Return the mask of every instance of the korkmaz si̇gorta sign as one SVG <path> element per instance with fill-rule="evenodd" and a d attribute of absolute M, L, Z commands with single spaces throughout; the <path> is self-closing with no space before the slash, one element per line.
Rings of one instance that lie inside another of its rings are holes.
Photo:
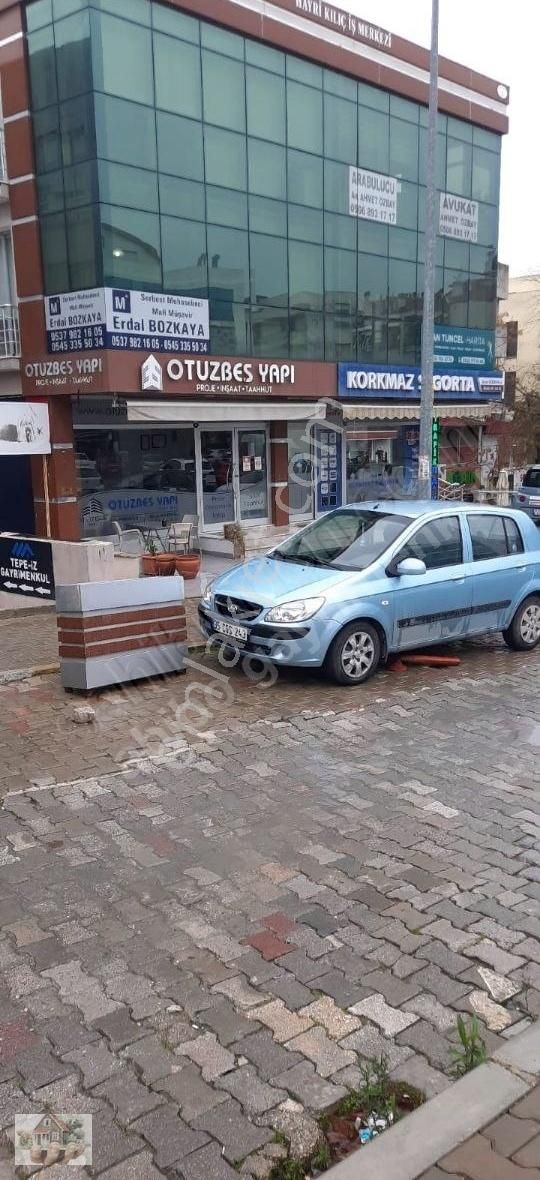
<path fill-rule="evenodd" d="M 370 365 L 339 363 L 338 368 L 338 388 L 340 397 L 353 397 L 377 399 L 396 398 L 400 401 L 420 399 L 421 390 L 421 370 L 418 366 Z M 486 373 L 446 371 L 434 374 L 434 398 L 442 400 L 490 401 L 503 399 L 504 391 L 504 374 L 497 371 Z"/>
<path fill-rule="evenodd" d="M 205 354 L 210 350 L 209 301 L 190 296 L 107 288 L 95 288 L 90 290 L 64 293 L 45 297 L 45 310 L 48 353 L 62 353 L 74 351 L 90 351 L 102 348 L 125 350 L 163 351 L 172 354 Z"/>
<path fill-rule="evenodd" d="M 55 588 L 53 567 L 52 548 L 51 543 L 27 538 L 9 536 L 11 537 L 0 537 L 0 590 L 4 592 L 22 594 L 46 601 L 53 601 Z"/>

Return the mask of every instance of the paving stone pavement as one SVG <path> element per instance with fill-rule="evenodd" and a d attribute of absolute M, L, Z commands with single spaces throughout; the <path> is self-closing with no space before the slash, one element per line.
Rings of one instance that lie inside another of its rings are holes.
<path fill-rule="evenodd" d="M 355 693 L 293 678 L 259 693 L 232 673 L 235 700 L 221 709 L 217 723 L 174 746 L 158 741 L 146 759 L 55 785 L 29 784 L 29 767 L 20 793 L 8 791 L 0 815 L 0 1134 L 12 1135 L 14 1113 L 49 1108 L 94 1114 L 95 1173 L 117 1180 L 173 1175 L 181 1180 L 232 1180 L 239 1168 L 246 1177 L 267 1177 L 277 1155 L 276 1128 L 313 1145 L 318 1139 L 315 1118 L 356 1084 L 364 1058 L 387 1049 L 393 1074 L 434 1094 L 446 1088 L 457 1013 L 477 1013 L 490 1051 L 540 1011 L 540 733 L 537 698 L 540 653 L 526 657 L 503 652 L 496 640 L 492 649 L 470 648 L 459 674 L 382 675 Z M 483 1165 L 492 1140 L 474 1143 L 469 1173 L 451 1157 L 437 1167 L 445 1175 L 512 1180 L 522 1166 L 536 1176 L 535 1131 L 501 1157 L 508 1174 Z M 72 727 L 63 765 L 81 766 L 75 744 L 102 741 L 105 720 L 89 739 L 85 727 Z M 514 1111 L 510 1117 L 535 1122 L 535 1115 Z M 54 734 L 54 695 L 47 715 Z M 115 730 L 112 693 L 107 706 Z"/>
<path fill-rule="evenodd" d="M 540 1085 L 501 1116 L 448 1155 L 422 1176 L 420 1180 L 448 1180 L 449 1176 L 463 1180 L 534 1180 L 540 1180 Z"/>

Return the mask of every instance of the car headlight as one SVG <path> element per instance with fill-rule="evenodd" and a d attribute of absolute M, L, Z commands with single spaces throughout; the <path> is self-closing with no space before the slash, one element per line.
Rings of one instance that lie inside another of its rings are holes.
<path fill-rule="evenodd" d="M 213 582 L 211 581 L 207 585 L 201 600 L 201 605 L 208 607 L 211 607 L 213 602 Z"/>
<path fill-rule="evenodd" d="M 277 623 L 296 623 L 304 621 L 315 615 L 321 608 L 326 600 L 322 597 L 312 598 L 292 601 L 270 609 L 265 617 L 265 621 Z"/>

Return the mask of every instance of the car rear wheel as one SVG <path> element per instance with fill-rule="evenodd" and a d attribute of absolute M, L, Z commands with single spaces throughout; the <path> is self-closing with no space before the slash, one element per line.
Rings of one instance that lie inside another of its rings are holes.
<path fill-rule="evenodd" d="M 335 637 L 329 649 L 325 663 L 326 672 L 339 684 L 350 686 L 359 684 L 370 678 L 378 668 L 381 657 L 381 642 L 377 630 L 370 623 L 359 620 L 348 625 Z"/>
<path fill-rule="evenodd" d="M 503 637 L 507 645 L 514 650 L 526 651 L 534 649 L 540 642 L 540 596 L 532 596 L 523 602 L 516 612 L 509 628 L 503 632 Z"/>

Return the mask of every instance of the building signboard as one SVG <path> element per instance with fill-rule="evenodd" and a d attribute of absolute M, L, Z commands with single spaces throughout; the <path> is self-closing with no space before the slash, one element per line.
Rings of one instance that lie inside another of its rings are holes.
<path fill-rule="evenodd" d="M 58 360 L 43 360 L 32 362 L 27 362 L 24 367 L 24 374 L 27 379 L 32 381 L 34 388 L 48 393 L 67 390 L 76 385 L 77 390 L 88 387 L 93 387 L 97 379 L 103 375 L 103 359 L 98 356 L 84 356 L 78 358 Z"/>
<path fill-rule="evenodd" d="M 166 363 L 166 376 L 174 383 L 190 382 L 195 393 L 230 395 L 236 396 L 250 394 L 260 395 L 271 394 L 274 386 L 295 386 L 295 365 L 290 363 L 255 361 L 241 361 L 234 358 L 225 360 L 212 358 L 203 360 L 187 359 L 180 360 L 175 358 Z M 144 391 L 163 391 L 163 369 L 158 359 L 150 355 L 141 366 L 141 386 Z"/>
<path fill-rule="evenodd" d="M 209 301 L 189 296 L 138 291 L 116 288 L 95 288 L 88 291 L 69 292 L 44 298 L 48 351 L 52 354 L 91 351 L 105 348 L 124 350 L 158 351 L 179 354 L 205 354 L 210 350 Z"/>
<path fill-rule="evenodd" d="M 361 398 L 373 400 L 390 399 L 401 401 L 419 400 L 421 393 L 421 369 L 415 366 L 345 364 L 341 362 L 338 367 L 338 384 L 339 396 L 345 398 Z M 504 374 L 497 371 L 486 373 L 466 372 L 462 370 L 434 373 L 434 393 L 436 399 L 446 401 L 463 400 L 467 401 L 500 400 L 504 393 Z"/>
<path fill-rule="evenodd" d="M 328 4 L 323 0 L 294 0 L 295 12 L 316 20 L 328 28 L 360 41 L 367 43 L 382 49 L 392 49 L 392 34 L 386 30 L 361 19 L 352 13 L 344 11 L 332 4 Z"/>
<path fill-rule="evenodd" d="M 11 536 L 0 538 L 0 588 L 3 592 L 29 595 L 45 601 L 54 599 L 55 588 L 53 567 L 52 546 L 50 542 Z"/>
<path fill-rule="evenodd" d="M 38 455 L 51 453 L 48 406 L 42 404 L 23 401 L 0 401 L 0 456 Z"/>
<path fill-rule="evenodd" d="M 455 368 L 478 369 L 491 371 L 499 354 L 495 350 L 494 331 L 465 328 L 457 328 L 435 324 L 434 333 L 434 361 L 437 366 L 446 366 Z"/>
<path fill-rule="evenodd" d="M 396 178 L 364 169 L 350 166 L 349 171 L 349 212 L 351 216 L 394 225 L 397 221 L 397 207 L 400 184 Z"/>
<path fill-rule="evenodd" d="M 446 237 L 474 243 L 478 241 L 478 227 L 479 207 L 478 202 L 453 194 L 441 192 L 439 200 L 439 234 Z"/>

